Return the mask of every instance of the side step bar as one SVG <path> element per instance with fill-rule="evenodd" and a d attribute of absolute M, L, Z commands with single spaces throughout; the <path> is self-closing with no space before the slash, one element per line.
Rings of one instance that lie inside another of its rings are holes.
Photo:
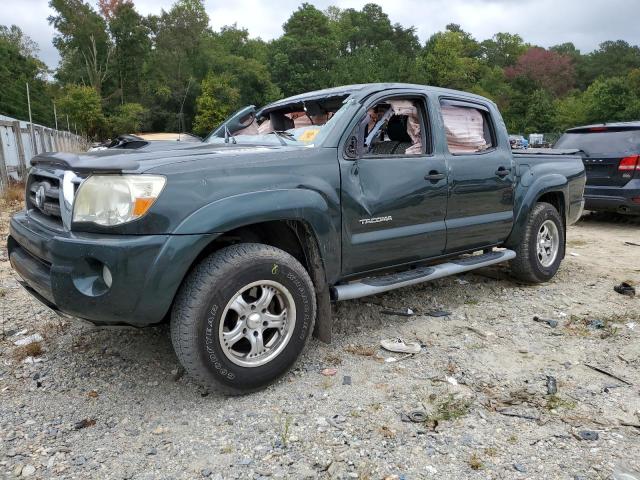
<path fill-rule="evenodd" d="M 483 267 L 507 261 L 516 257 L 516 252 L 508 250 L 494 251 L 479 255 L 469 256 L 432 266 L 423 267 L 378 277 L 372 277 L 346 284 L 334 286 L 332 290 L 332 296 L 335 301 L 349 300 L 376 294 L 407 286 L 461 273 Z"/>

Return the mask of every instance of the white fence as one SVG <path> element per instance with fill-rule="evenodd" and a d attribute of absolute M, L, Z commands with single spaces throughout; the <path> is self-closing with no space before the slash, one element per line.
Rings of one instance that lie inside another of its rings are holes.
<path fill-rule="evenodd" d="M 24 179 L 29 168 L 31 158 L 40 153 L 51 151 L 64 151 L 73 152 L 86 151 L 88 146 L 84 138 L 66 131 L 61 131 L 0 115 L 0 192 L 6 187 L 11 180 L 18 181 Z"/>

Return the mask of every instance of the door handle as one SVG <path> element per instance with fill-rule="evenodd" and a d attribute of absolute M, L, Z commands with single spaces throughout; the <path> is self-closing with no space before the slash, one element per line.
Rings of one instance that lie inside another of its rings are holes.
<path fill-rule="evenodd" d="M 430 174 L 425 175 L 424 179 L 430 181 L 437 181 L 441 180 L 445 178 L 445 174 L 439 172 L 435 170 L 433 170 L 428 173 Z"/>
<path fill-rule="evenodd" d="M 495 174 L 500 177 L 504 177 L 510 174 L 510 169 L 508 169 L 502 166 L 497 169 L 495 173 Z"/>

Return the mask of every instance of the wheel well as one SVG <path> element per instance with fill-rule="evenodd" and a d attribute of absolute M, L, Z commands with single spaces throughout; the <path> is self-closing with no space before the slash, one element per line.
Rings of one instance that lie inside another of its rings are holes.
<path fill-rule="evenodd" d="M 295 221 L 271 221 L 244 226 L 225 233 L 219 236 L 208 245 L 203 250 L 194 261 L 191 268 L 201 261 L 201 259 L 222 248 L 237 243 L 260 243 L 272 246 L 280 249 L 290 254 L 295 258 L 308 270 L 309 266 L 305 252 L 303 241 L 303 236 L 307 234 L 307 230 L 303 222 Z"/>
<path fill-rule="evenodd" d="M 545 202 L 550 204 L 554 206 L 564 221 L 565 215 L 565 208 L 564 197 L 562 192 L 547 192 L 539 197 L 537 200 L 537 203 L 541 202 Z"/>

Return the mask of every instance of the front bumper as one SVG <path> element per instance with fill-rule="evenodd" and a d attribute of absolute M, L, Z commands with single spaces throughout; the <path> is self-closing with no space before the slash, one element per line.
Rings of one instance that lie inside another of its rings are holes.
<path fill-rule="evenodd" d="M 160 322 L 168 312 L 176 292 L 188 270 L 199 253 L 216 235 L 104 235 L 52 230 L 30 218 L 26 212 L 20 212 L 11 219 L 8 252 L 12 266 L 22 279 L 27 290 L 49 306 L 64 313 L 86 319 L 95 323 L 112 324 L 126 324 L 142 326 Z M 104 266 L 108 268 L 112 278 L 111 286 L 107 285 L 103 276 Z"/>
<path fill-rule="evenodd" d="M 635 179 L 630 181 L 623 187 L 585 186 L 585 209 L 599 211 L 608 211 L 621 213 L 640 214 L 640 179 Z"/>

